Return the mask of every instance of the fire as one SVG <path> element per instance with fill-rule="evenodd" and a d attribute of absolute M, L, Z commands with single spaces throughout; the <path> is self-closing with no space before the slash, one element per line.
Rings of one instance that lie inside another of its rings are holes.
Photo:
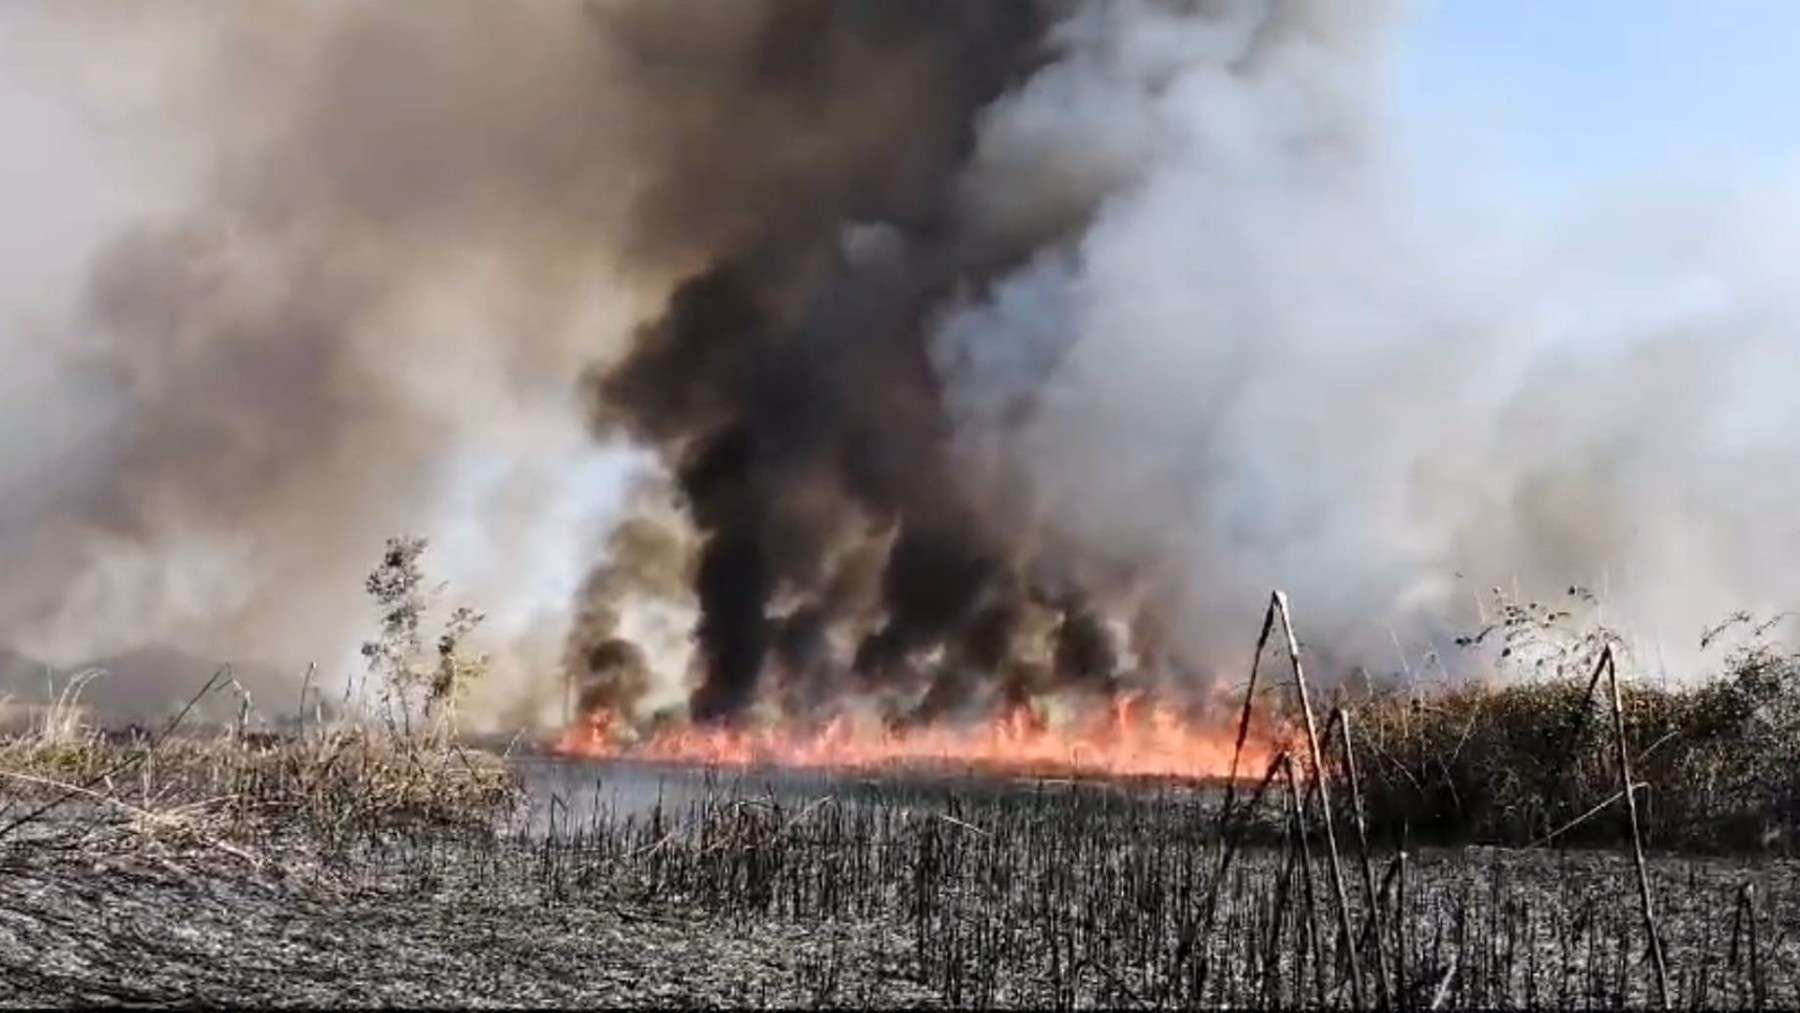
<path fill-rule="evenodd" d="M 1081 718 L 1055 728 L 1024 707 L 970 727 L 938 725 L 901 729 L 843 716 L 811 729 L 785 725 L 755 729 L 667 727 L 634 744 L 613 713 L 597 710 L 565 733 L 555 748 L 559 755 L 592 758 L 623 758 L 729 767 L 774 766 L 787 768 L 861 770 L 928 765 L 1020 773 L 1094 776 L 1220 779 L 1230 776 L 1236 741 L 1236 726 L 1202 727 L 1175 707 L 1126 696 Z M 1252 776 L 1267 766 L 1275 751 L 1275 736 L 1253 728 L 1238 763 L 1238 777 Z"/>

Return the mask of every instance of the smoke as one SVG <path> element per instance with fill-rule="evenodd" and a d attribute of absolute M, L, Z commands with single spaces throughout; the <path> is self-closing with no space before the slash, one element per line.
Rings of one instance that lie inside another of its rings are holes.
<path fill-rule="evenodd" d="M 0 126 L 9 136 L 0 304 L 9 369 L 0 462 L 0 640 L 59 664 L 160 645 L 286 667 L 344 663 L 368 622 L 359 579 L 389 534 L 433 535 L 448 575 L 487 611 L 499 671 L 477 706 L 494 723 L 554 720 L 567 705 L 653 711 L 696 681 L 693 716 L 730 719 L 763 702 L 812 713 L 864 694 L 925 718 L 1059 688 L 1107 693 L 1138 680 L 1192 684 L 1237 663 L 1269 586 L 1288 589 L 1313 649 L 1379 667 L 1468 628 L 1485 587 L 1594 588 L 1613 623 L 1679 644 L 1731 609 L 1785 607 L 1800 528 L 1792 437 L 1794 187 L 1658 189 L 1575 203 L 1528 222 L 1492 216 L 1454 181 L 1418 181 L 1386 109 L 1399 7 L 1261 0 L 646 0 L 398 3 L 67 0 L 0 12 Z"/>
<path fill-rule="evenodd" d="M 965 503 L 949 465 L 934 377 L 929 369 L 924 314 L 952 282 L 980 268 L 964 261 L 964 218 L 953 200 L 956 174 L 973 145 L 976 113 L 1030 69 L 1045 16 L 1044 5 L 1020 1 L 969 6 L 947 0 L 897 6 L 874 3 L 774 3 L 738 9 L 761 12 L 739 58 L 713 56 L 695 89 L 717 72 L 732 80 L 697 103 L 700 130 L 677 133 L 667 153 L 677 196 L 704 195 L 701 220 L 737 223 L 737 235 L 713 234 L 714 256 L 676 289 L 664 316 L 641 332 L 624 361 L 592 375 L 595 425 L 664 448 L 703 544 L 693 569 L 705 676 L 691 707 L 701 720 L 733 717 L 751 705 L 775 648 L 794 681 L 848 669 L 872 684 L 895 680 L 922 653 L 971 634 L 986 600 L 999 594 L 1007 544 Z M 849 587 L 868 566 L 870 541 L 887 556 L 879 577 L 880 618 L 847 656 L 833 656 L 830 631 L 859 606 Z M 696 216 L 679 208 L 658 218 L 658 229 L 679 234 Z"/>
<path fill-rule="evenodd" d="M 131 198 L 95 220 L 61 284 L 71 305 L 7 339 L 45 364 L 42 401 L 70 408 L 81 425 L 62 448 L 21 440 L 0 531 L 0 636 L 44 660 L 64 663 L 158 646 L 287 666 L 346 658 L 367 618 L 358 580 L 388 534 L 425 529 L 478 600 L 499 602 L 504 677 L 483 707 L 539 717 L 558 695 L 506 699 L 630 624 L 644 543 L 604 536 L 606 523 L 634 510 L 615 435 L 659 451 L 703 540 L 694 576 L 713 712 L 744 707 L 771 641 L 794 668 L 824 669 L 802 628 L 880 608 L 885 659 L 956 626 L 987 569 L 938 455 L 936 408 L 919 326 L 931 259 L 890 248 L 927 239 L 948 220 L 944 201 L 974 113 L 1023 68 L 1044 13 L 1036 3 L 614 2 L 456 3 L 388 9 L 328 0 L 223 8 L 205 3 L 36 5 L 11 14 L 8 48 L 49 54 L 19 73 L 85 146 L 125 153 L 109 180 Z M 882 605 L 839 599 L 795 606 L 787 635 L 772 637 L 765 612 L 778 595 L 848 590 L 871 566 L 857 540 L 900 546 L 877 582 Z M 887 224 L 845 257 L 842 226 L 862 218 Z M 90 151 L 45 152 L 35 171 L 102 161 Z M 862 340 L 809 348 L 783 334 L 846 335 Z M 36 408 L 26 406 L 9 431 L 30 432 Z M 121 689 L 168 695 L 162 678 Z M 64 242 L 60 221 L 46 216 L 38 229 Z"/>
<path fill-rule="evenodd" d="M 641 255 L 627 272 L 616 254 L 631 241 L 627 168 L 614 149 L 635 128 L 630 96 L 609 88 L 604 41 L 578 6 L 456 3 L 416 8 L 329 2 L 238 5 L 148 2 L 9 6 L 5 44 L 15 88 L 23 186 L 7 192 L 26 211 L 6 261 L 14 278 L 30 279 L 35 247 L 67 252 L 55 277 L 60 304 L 32 303 L 27 281 L 7 291 L 7 361 L 26 363 L 31 396 L 9 400 L 0 528 L 0 635 L 40 659 L 64 665 L 164 644 L 207 657 L 280 665 L 294 682 L 306 661 L 345 665 L 371 616 L 359 583 L 389 534 L 441 535 L 522 640 L 546 638 L 520 600 L 553 598 L 562 614 L 583 573 L 523 572 L 546 561 L 539 540 L 552 533 L 557 557 L 596 547 L 619 464 L 582 435 L 574 376 L 620 344 L 657 266 Z M 96 684 L 130 705 L 182 693 L 204 669 L 173 685 L 158 676 Z M 469 550 L 467 532 L 512 552 L 496 562 Z M 573 487 L 589 500 L 572 512 L 557 501 Z"/>
<path fill-rule="evenodd" d="M 1555 207 L 1484 209 L 1475 187 L 1415 178 L 1385 98 L 1400 10 L 1296 0 L 1263 22 L 1250 3 L 1211 23 L 1156 3 L 1093 4 L 1062 27 L 1068 54 L 989 112 L 984 166 L 1075 165 L 1074 174 L 1104 180 L 1106 198 L 1091 225 L 945 316 L 934 345 L 967 461 L 1029 484 L 1040 516 L 1066 539 L 1153 572 L 1193 648 L 1230 665 L 1270 586 L 1289 590 L 1311 643 L 1341 660 L 1394 668 L 1396 647 L 1422 654 L 1481 621 L 1475 604 L 1495 586 L 1559 604 L 1571 584 L 1597 592 L 1605 620 L 1638 637 L 1679 675 L 1693 675 L 1701 629 L 1735 609 L 1791 608 L 1800 480 L 1794 447 L 1795 187 L 1780 178 L 1721 181 L 1709 187 L 1648 184 Z M 977 191 L 1018 192 L 1015 170 L 971 174 Z"/>

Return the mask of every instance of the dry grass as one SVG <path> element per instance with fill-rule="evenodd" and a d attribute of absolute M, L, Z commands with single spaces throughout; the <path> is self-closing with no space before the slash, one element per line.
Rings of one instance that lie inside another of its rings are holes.
<path fill-rule="evenodd" d="M 497 757 L 438 744 L 395 741 L 384 734 L 354 729 L 333 729 L 290 738 L 243 737 L 232 734 L 173 736 L 158 741 L 116 742 L 98 734 L 48 740 L 29 736 L 0 743 L 0 793 L 8 813 L 49 806 L 39 819 L 73 804 L 150 812 L 199 806 L 241 820 L 266 820 L 317 827 L 372 826 L 395 824 L 479 824 L 508 809 L 519 799 L 518 777 Z"/>
<path fill-rule="evenodd" d="M 401 826 L 488 827 L 522 798 L 519 779 L 502 758 L 458 746 L 453 730 L 456 699 L 483 671 L 484 660 L 466 656 L 460 642 L 481 618 L 467 609 L 456 609 L 428 649 L 420 627 L 434 602 L 417 561 L 426 544 L 420 539 L 394 539 L 367 583 L 381 614 L 380 637 L 364 647 L 380 708 L 367 721 L 315 721 L 290 733 L 271 734 L 228 667 L 219 671 L 161 729 L 108 733 L 94 726 L 80 705 L 81 690 L 97 673 L 76 674 L 24 732 L 0 737 L 0 842 L 38 824 L 77 813 L 149 831 L 251 837 L 272 826 L 319 831 L 334 835 Z M 199 703 L 218 692 L 236 694 L 238 719 L 230 727 L 199 730 L 185 724 Z"/>
<path fill-rule="evenodd" d="M 1394 840 L 1409 830 L 1417 839 L 1521 845 L 1550 842 L 1608 844 L 1630 840 L 1618 777 L 1617 738 L 1609 700 L 1586 677 L 1454 689 L 1418 698 L 1389 690 L 1345 702 L 1358 718 L 1369 819 L 1377 834 Z M 1789 850 L 1800 838 L 1800 660 L 1760 649 L 1738 657 L 1725 677 L 1686 689 L 1665 689 L 1625 683 L 1619 687 L 1625 744 L 1638 790 L 1644 840 L 1650 847 L 1731 850 Z"/>

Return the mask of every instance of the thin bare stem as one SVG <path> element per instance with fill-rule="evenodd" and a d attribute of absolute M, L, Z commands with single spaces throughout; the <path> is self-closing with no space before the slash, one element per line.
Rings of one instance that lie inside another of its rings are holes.
<path fill-rule="evenodd" d="M 1352 798 L 1354 824 L 1357 835 L 1363 884 L 1369 910 L 1367 924 L 1373 927 L 1376 940 L 1377 983 L 1380 1002 L 1383 1009 L 1391 1006 L 1390 976 L 1386 948 L 1378 943 L 1381 938 L 1382 906 L 1376 892 L 1369 849 L 1366 818 L 1352 737 L 1349 710 L 1341 708 L 1337 710 L 1339 737 L 1343 752 Z M 1352 947 L 1353 958 L 1357 950 Z"/>
<path fill-rule="evenodd" d="M 1404 998 L 1409 995 L 1408 976 L 1408 957 L 1409 953 L 1407 871 L 1409 858 L 1403 843 L 1402 849 L 1397 853 L 1395 931 L 1396 935 L 1395 986 L 1398 994 Z"/>
<path fill-rule="evenodd" d="M 1643 847 L 1636 798 L 1633 788 L 1622 699 L 1612 648 L 1608 646 L 1603 652 L 1601 662 L 1607 672 L 1610 687 L 1621 789 L 1625 796 L 1629 818 L 1642 915 L 1655 972 L 1659 1003 L 1666 1010 L 1670 1005 L 1668 971 L 1656 920 Z"/>
<path fill-rule="evenodd" d="M 1185 928 L 1175 950 L 1175 960 L 1178 965 L 1187 958 L 1199 938 L 1211 938 L 1215 922 L 1221 890 L 1250 822 L 1278 773 L 1290 762 L 1289 754 L 1284 751 L 1271 762 L 1257 788 L 1242 811 L 1241 817 L 1225 831 L 1221 841 L 1220 859 L 1212 880 L 1208 885 L 1201 916 Z"/>
<path fill-rule="evenodd" d="M 1261 630 L 1257 641 L 1239 719 L 1237 733 L 1225 791 L 1225 797 L 1221 813 L 1221 830 L 1232 812 L 1236 796 L 1236 786 L 1242 753 L 1246 743 L 1260 668 L 1273 628 L 1276 612 L 1276 603 L 1272 600 L 1265 612 Z"/>
<path fill-rule="evenodd" d="M 1452 985 L 1460 970 L 1461 949 L 1452 955 L 1450 963 L 1443 973 L 1435 990 L 1428 1009 L 1435 1011 L 1443 1008 L 1450 995 Z"/>
<path fill-rule="evenodd" d="M 1299 849 L 1303 875 L 1304 896 L 1307 912 L 1306 927 L 1312 953 L 1317 998 L 1322 1002 L 1326 996 L 1322 934 L 1320 927 L 1311 850 L 1305 830 L 1302 795 L 1291 758 L 1284 754 L 1283 765 L 1290 802 L 1290 815 Z"/>
<path fill-rule="evenodd" d="M 1567 773 L 1571 769 L 1585 729 L 1597 686 L 1612 660 L 1612 651 L 1609 645 L 1603 650 L 1592 671 L 1588 685 L 1564 733 L 1559 759 L 1551 785 L 1564 783 Z M 1547 835 L 1546 840 L 1556 835 Z"/>
<path fill-rule="evenodd" d="M 1535 849 L 1544 846 L 1563 834 L 1585 822 L 1625 797 L 1626 792 L 1620 790 L 1585 812 L 1527 845 L 1527 850 Z M 1648 786 L 1646 782 L 1638 782 L 1633 785 L 1634 791 Z"/>
<path fill-rule="evenodd" d="M 1754 885 L 1747 882 L 1740 888 L 1735 906 L 1728 958 L 1728 965 L 1735 970 L 1744 965 L 1743 954 L 1740 944 L 1747 942 L 1747 969 L 1753 1009 L 1763 1009 L 1766 999 L 1762 973 Z"/>
<path fill-rule="evenodd" d="M 1291 664 L 1293 669 L 1309 744 L 1313 774 L 1317 780 L 1318 794 L 1339 917 L 1341 937 L 1348 950 L 1352 969 L 1351 981 L 1353 999 L 1358 1008 L 1366 1005 L 1355 948 L 1355 940 L 1330 804 L 1330 793 L 1324 774 L 1323 754 L 1288 600 L 1284 592 L 1275 591 L 1272 596 L 1273 607 L 1279 612 Z"/>

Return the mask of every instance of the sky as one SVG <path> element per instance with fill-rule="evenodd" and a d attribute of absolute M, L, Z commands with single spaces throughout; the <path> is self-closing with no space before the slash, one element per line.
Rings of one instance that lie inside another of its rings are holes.
<path fill-rule="evenodd" d="M 1800 2 L 1794 0 L 1410 0 L 1394 80 L 1397 124 L 1423 195 L 1441 191 L 1456 204 L 1473 184 L 1497 199 L 1487 205 L 1520 220 L 1555 220 L 1599 195 L 1635 194 L 1680 220 L 1680 198 L 1700 194 L 1704 204 L 1731 193 L 1750 207 L 1780 207 L 1800 182 Z M 1791 390 L 1778 381 L 1759 399 L 1746 383 L 1739 391 L 1737 424 L 1749 432 L 1791 424 Z M 1686 301 L 1712 305 L 1706 292 L 1664 291 L 1662 308 L 1675 316 Z M 1631 301 L 1644 309 L 1644 292 L 1631 290 Z"/>
<path fill-rule="evenodd" d="M 1800 154 L 1800 4 L 1791 0 L 1413 0 L 1415 11 L 1407 30 L 1398 82 L 1400 122 L 1427 160 L 1461 159 L 1473 143 L 1489 161 L 1489 171 L 1509 178 L 1513 185 L 1551 192 L 1665 174 L 1716 173 L 1722 168 L 1765 166 Z"/>

